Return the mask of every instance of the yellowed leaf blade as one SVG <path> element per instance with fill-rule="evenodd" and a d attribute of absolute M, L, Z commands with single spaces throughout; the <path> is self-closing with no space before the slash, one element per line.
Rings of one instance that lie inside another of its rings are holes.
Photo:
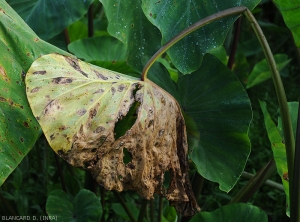
<path fill-rule="evenodd" d="M 153 198 L 154 192 L 167 197 L 181 213 L 187 215 L 193 215 L 199 210 L 192 192 L 188 176 L 187 149 L 187 140 L 184 120 L 178 104 L 174 98 L 153 83 L 140 81 L 136 78 L 130 77 L 98 67 L 89 64 L 73 58 L 55 54 L 50 54 L 40 58 L 33 63 L 26 76 L 27 96 L 33 112 L 40 124 L 51 147 L 56 152 L 73 166 L 89 169 L 98 183 L 103 185 L 107 189 L 121 191 L 128 189 L 135 190 L 148 199 Z M 116 123 L 126 115 L 132 105 L 137 102 L 139 106 L 136 110 L 137 119 L 131 128 L 126 131 L 121 137 L 116 138 L 114 130 Z M 163 186 L 164 174 L 168 171 L 171 176 L 171 181 L 167 189 Z M 130 162 L 125 163 L 123 159 L 126 151 L 130 156 Z"/>

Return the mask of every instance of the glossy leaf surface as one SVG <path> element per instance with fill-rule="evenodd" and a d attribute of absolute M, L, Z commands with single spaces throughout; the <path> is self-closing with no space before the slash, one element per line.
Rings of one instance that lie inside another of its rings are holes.
<path fill-rule="evenodd" d="M 164 44 L 188 27 L 204 18 L 217 12 L 237 6 L 243 6 L 247 7 L 251 10 L 260 2 L 256 0 L 252 1 L 241 0 L 243 1 L 232 0 L 222 1 L 205 1 L 201 0 L 181 1 L 174 1 L 168 0 L 164 1 L 142 0 L 142 6 L 143 10 L 149 21 L 159 29 L 162 35 L 162 44 Z M 183 73 L 190 73 L 198 69 L 205 53 L 222 45 L 229 29 L 238 16 L 232 16 L 212 23 L 192 33 L 177 43 L 167 52 L 175 66 Z"/>
<path fill-rule="evenodd" d="M 82 17 L 87 11 L 89 7 L 93 0 L 53 0 L 49 1 L 45 0 L 6 0 L 14 9 L 24 20 L 35 32 L 38 36 L 44 40 L 48 40 L 59 34 L 62 31 L 68 26 Z"/>

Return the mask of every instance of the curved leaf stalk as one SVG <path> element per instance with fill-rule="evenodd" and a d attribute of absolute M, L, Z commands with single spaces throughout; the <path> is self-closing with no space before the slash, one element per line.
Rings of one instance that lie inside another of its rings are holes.
<path fill-rule="evenodd" d="M 231 71 L 234 63 L 235 57 L 235 55 L 237 50 L 238 40 L 240 35 L 241 27 L 242 17 L 238 17 L 240 18 L 235 22 L 234 33 L 234 35 L 232 43 L 230 55 L 228 61 L 227 66 Z"/>
<path fill-rule="evenodd" d="M 267 180 L 276 170 L 276 165 L 274 159 L 273 159 L 264 167 L 237 193 L 229 203 L 229 204 L 234 203 L 243 202 L 247 202 L 255 193 Z"/>
<path fill-rule="evenodd" d="M 62 188 L 64 192 L 68 193 L 67 187 L 65 181 L 63 173 L 61 167 L 58 156 L 56 153 L 53 153 L 55 157 L 56 164 L 58 169 L 61 182 Z"/>
<path fill-rule="evenodd" d="M 147 74 L 150 68 L 159 57 L 179 41 L 191 33 L 200 28 L 213 22 L 232 15 L 240 14 L 246 11 L 248 9 L 247 8 L 243 6 L 238 6 L 240 7 L 235 7 L 228 9 L 224 10 L 209 16 L 199 21 L 187 28 L 170 40 L 163 46 L 153 55 L 145 66 L 142 72 L 142 81 L 145 81 L 147 78 Z"/>
<path fill-rule="evenodd" d="M 129 217 L 131 222 L 136 222 L 136 221 L 128 206 L 127 205 L 120 194 L 116 191 L 112 190 L 114 191 L 112 191 L 113 193 L 119 201 L 126 212 L 128 216 Z"/>
<path fill-rule="evenodd" d="M 294 194 L 291 193 L 292 189 L 294 171 L 293 167 L 295 155 L 295 143 L 292 126 L 290 117 L 288 107 L 285 91 L 283 86 L 279 72 L 278 72 L 274 58 L 268 43 L 260 27 L 252 13 L 247 9 L 244 13 L 247 18 L 251 24 L 258 39 L 263 49 L 265 56 L 270 68 L 271 74 L 275 88 L 279 105 L 279 107 L 282 119 L 283 128 L 286 150 L 287 160 L 289 179 L 289 188 L 290 196 L 291 198 Z M 292 215 L 292 207 L 290 204 L 291 210 Z"/>
<path fill-rule="evenodd" d="M 138 221 L 136 222 L 143 222 L 143 220 L 146 214 L 147 209 L 147 205 L 148 201 L 147 200 L 143 198 L 142 201 L 142 203 L 138 218 Z"/>
<path fill-rule="evenodd" d="M 295 153 L 294 170 L 292 190 L 292 196 L 290 196 L 291 203 L 290 208 L 290 217 L 291 221 L 300 221 L 300 188 L 299 190 L 300 184 L 300 103 L 299 101 L 298 110 L 297 128 L 296 135 L 296 142 Z"/>

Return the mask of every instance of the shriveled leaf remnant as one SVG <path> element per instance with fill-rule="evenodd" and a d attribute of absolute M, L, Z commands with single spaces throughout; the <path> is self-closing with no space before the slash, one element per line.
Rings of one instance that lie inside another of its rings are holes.
<path fill-rule="evenodd" d="M 192 191 L 188 176 L 187 148 L 187 141 L 185 123 L 178 104 L 174 98 L 153 83 L 139 81 L 139 79 L 127 76 L 85 63 L 77 59 L 56 54 L 50 54 L 37 59 L 32 65 L 27 74 L 26 80 L 27 88 L 27 96 L 33 112 L 40 124 L 53 150 L 72 165 L 90 170 L 97 182 L 107 189 L 121 191 L 128 189 L 135 190 L 147 199 L 152 198 L 154 193 L 165 196 L 184 216 L 193 215 L 199 210 Z M 133 104 L 136 109 L 136 119 L 132 126 L 124 134 L 116 138 L 115 131 L 115 126 L 117 122 L 127 115 Z M 170 185 L 167 189 L 163 185 L 165 172 L 171 175 Z M 130 156 L 129 161 L 124 161 L 125 154 Z"/>

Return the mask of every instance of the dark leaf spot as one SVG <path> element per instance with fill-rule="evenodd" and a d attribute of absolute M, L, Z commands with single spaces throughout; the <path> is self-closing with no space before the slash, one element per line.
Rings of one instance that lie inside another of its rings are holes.
<path fill-rule="evenodd" d="M 28 123 L 29 122 L 23 122 L 23 125 L 27 128 L 29 128 L 30 127 Z"/>
<path fill-rule="evenodd" d="M 44 70 L 40 71 L 37 71 L 33 72 L 34 75 L 39 74 L 39 75 L 43 75 L 46 74 L 46 71 Z"/>
<path fill-rule="evenodd" d="M 72 83 L 73 80 L 69 78 L 62 77 L 58 77 L 56 78 L 55 78 L 51 81 L 55 84 L 65 84 Z"/>
<path fill-rule="evenodd" d="M 86 112 L 86 110 L 84 109 L 79 109 L 79 111 L 78 109 L 76 113 L 80 116 L 84 115 Z"/>

